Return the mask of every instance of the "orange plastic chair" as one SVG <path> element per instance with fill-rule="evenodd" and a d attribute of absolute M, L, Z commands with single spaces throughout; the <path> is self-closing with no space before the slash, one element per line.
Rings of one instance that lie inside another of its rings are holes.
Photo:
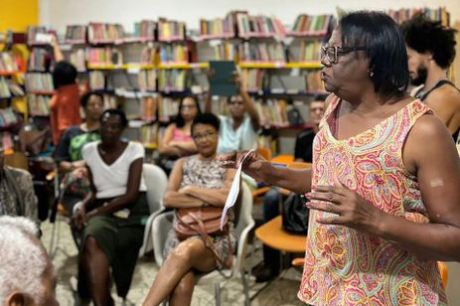
<path fill-rule="evenodd" d="M 448 277 L 448 268 L 446 264 L 444 262 L 438 261 L 438 267 L 441 277 L 442 282 L 444 289 L 447 289 Z"/>
<path fill-rule="evenodd" d="M 273 163 L 286 164 L 286 165 L 291 163 L 294 162 L 294 156 L 289 154 L 282 154 L 277 156 L 276 156 L 271 159 L 272 164 Z"/>
<path fill-rule="evenodd" d="M 441 277 L 442 283 L 445 290 L 447 288 L 448 278 L 448 270 L 447 265 L 443 262 L 438 261 L 438 267 Z M 296 258 L 292 260 L 291 264 L 295 267 L 303 267 L 305 260 L 304 262 L 304 258 Z"/>
<path fill-rule="evenodd" d="M 280 215 L 275 218 L 257 228 L 255 232 L 256 237 L 260 240 L 266 245 L 270 247 L 283 252 L 292 253 L 304 253 L 306 249 L 306 236 L 290 234 L 282 229 L 282 216 Z"/>
<path fill-rule="evenodd" d="M 263 158 L 267 160 L 271 160 L 272 158 L 272 152 L 269 148 L 263 147 L 259 147 L 257 150 L 257 151 Z"/>

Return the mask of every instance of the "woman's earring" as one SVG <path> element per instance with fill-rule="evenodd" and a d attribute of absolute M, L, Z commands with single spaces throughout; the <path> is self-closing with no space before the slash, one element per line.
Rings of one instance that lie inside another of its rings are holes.
<path fill-rule="evenodd" d="M 372 71 L 371 72 L 370 70 L 369 75 L 371 79 L 374 75 L 374 72 Z"/>

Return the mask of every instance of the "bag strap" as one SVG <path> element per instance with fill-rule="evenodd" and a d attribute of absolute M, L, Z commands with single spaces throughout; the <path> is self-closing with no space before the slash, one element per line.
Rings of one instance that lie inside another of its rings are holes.
<path fill-rule="evenodd" d="M 177 218 L 183 225 L 187 227 L 191 230 L 195 231 L 199 234 L 205 245 L 205 247 L 209 248 L 213 254 L 217 262 L 224 267 L 229 269 L 232 265 L 233 250 L 231 242 L 229 233 L 226 234 L 228 240 L 229 246 L 229 251 L 230 255 L 226 261 L 224 261 L 215 249 L 212 237 L 206 233 L 204 225 L 201 219 L 197 217 L 194 213 L 187 214 L 198 224 L 197 228 L 193 227 L 193 226 L 185 222 L 177 215 Z M 231 276 L 226 276 L 223 272 L 218 269 L 219 271 L 224 277 L 228 278 Z"/>

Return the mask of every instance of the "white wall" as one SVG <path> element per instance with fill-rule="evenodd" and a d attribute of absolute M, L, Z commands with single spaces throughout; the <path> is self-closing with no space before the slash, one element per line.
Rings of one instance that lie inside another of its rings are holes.
<path fill-rule="evenodd" d="M 378 9 L 383 10 L 425 6 L 434 8 L 445 6 L 451 12 L 452 20 L 460 20 L 460 0 L 409 0 L 405 1 L 393 0 L 346 0 L 333 0 L 325 1 L 317 0 L 313 1 L 309 0 L 160 0 L 71 0 L 40 0 L 40 23 L 52 27 L 63 33 L 66 25 L 73 24 L 85 24 L 90 21 L 113 22 L 122 23 L 127 31 L 131 33 L 134 22 L 146 18 L 156 20 L 159 16 L 185 21 L 189 28 L 195 29 L 199 27 L 199 18 L 223 17 L 228 11 L 237 9 L 250 11 L 251 14 L 263 14 L 274 15 L 281 19 L 283 23 L 291 25 L 300 13 L 318 14 L 323 13 L 335 13 L 336 5 L 346 10 L 369 9 Z"/>

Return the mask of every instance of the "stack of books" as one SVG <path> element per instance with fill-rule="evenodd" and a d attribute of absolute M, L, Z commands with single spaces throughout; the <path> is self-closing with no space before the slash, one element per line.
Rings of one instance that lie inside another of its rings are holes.
<path fill-rule="evenodd" d="M 68 43 L 83 44 L 86 42 L 86 37 L 87 27 L 83 25 L 70 25 L 66 27 L 65 37 L 65 41 Z"/>
<path fill-rule="evenodd" d="M 186 86 L 186 70 L 179 70 L 173 69 L 175 70 L 162 70 L 158 71 L 158 90 L 165 92 L 180 92 L 185 90 Z"/>
<path fill-rule="evenodd" d="M 72 50 L 71 54 L 70 55 L 70 61 L 76 68 L 78 72 L 85 72 L 86 70 L 86 57 L 85 50 L 80 48 L 81 49 Z"/>
<path fill-rule="evenodd" d="M 11 54 L 7 52 L 1 52 L 0 55 L 0 72 L 16 72 L 18 71 L 18 67 L 16 62 L 13 58 Z"/>
<path fill-rule="evenodd" d="M 104 90 L 106 86 L 105 81 L 105 76 L 103 72 L 101 71 L 91 71 L 89 74 L 89 85 L 92 91 L 93 90 Z"/>
<path fill-rule="evenodd" d="M 288 34 L 295 36 L 319 36 L 327 34 L 330 24 L 333 19 L 332 15 L 309 15 L 303 14 L 298 16 L 295 22 L 291 32 Z"/>
<path fill-rule="evenodd" d="M 28 102 L 29 112 L 32 116 L 48 116 L 50 113 L 50 107 L 49 103 L 50 101 L 50 97 L 46 96 L 30 94 L 27 98 Z"/>
<path fill-rule="evenodd" d="M 238 29 L 239 36 L 244 38 L 257 37 L 285 37 L 286 31 L 283 25 L 280 20 L 274 17 L 260 16 L 251 16 L 247 13 L 240 12 L 236 14 L 236 18 Z"/>
<path fill-rule="evenodd" d="M 94 22 L 89 24 L 88 32 L 88 36 L 89 42 L 94 44 L 103 43 L 114 43 L 124 38 L 124 30 L 121 24 L 94 23 Z"/>
<path fill-rule="evenodd" d="M 48 68 L 48 66 L 51 60 L 51 56 L 48 52 L 48 51 L 42 48 L 34 48 L 31 53 L 29 59 L 28 66 L 28 70 L 44 72 L 46 72 Z"/>
<path fill-rule="evenodd" d="M 139 70 L 138 78 L 139 90 L 144 92 L 149 91 L 156 91 L 156 70 L 141 70 L 140 72 Z"/>
<path fill-rule="evenodd" d="M 240 44 L 240 60 L 243 62 L 264 62 L 266 63 L 271 62 L 271 63 L 275 62 L 279 63 L 280 62 L 285 63 L 285 52 L 284 47 L 281 42 L 245 42 L 242 44 Z"/>
<path fill-rule="evenodd" d="M 210 20 L 200 19 L 200 34 L 201 38 L 205 39 L 212 38 L 230 38 L 235 36 L 233 22 L 230 15 L 224 19 L 220 18 Z"/>
<path fill-rule="evenodd" d="M 178 99 L 174 99 L 167 97 L 161 97 L 160 99 L 159 97 L 158 110 L 158 118 L 160 122 L 169 122 L 173 117 L 177 115 L 178 111 L 179 101 Z"/>
<path fill-rule="evenodd" d="M 301 41 L 300 46 L 299 58 L 294 59 L 299 62 L 312 61 L 319 61 L 320 59 L 320 54 L 321 42 L 317 40 L 310 40 L 306 41 Z"/>
<path fill-rule="evenodd" d="M 27 73 L 25 77 L 25 82 L 26 90 L 30 92 L 50 92 L 54 91 L 52 78 L 51 74 L 47 73 Z"/>
<path fill-rule="evenodd" d="M 246 69 L 241 72 L 242 81 L 246 84 L 246 89 L 250 92 L 255 92 L 263 90 L 264 86 L 263 85 L 265 73 L 265 70 L 257 69 Z"/>
<path fill-rule="evenodd" d="M 135 23 L 134 28 L 133 38 L 135 38 L 152 41 L 156 38 L 155 37 L 156 24 L 154 21 L 150 20 L 142 20 L 142 21 Z"/>
<path fill-rule="evenodd" d="M 187 63 L 188 61 L 188 53 L 187 48 L 185 45 L 177 44 L 170 44 L 166 45 L 162 45 L 160 48 L 160 62 L 165 64 L 172 63 Z"/>
<path fill-rule="evenodd" d="M 164 19 L 165 18 L 160 18 L 158 25 L 158 33 L 159 41 L 184 41 L 186 38 L 186 31 L 185 24 L 184 22 L 180 22 L 168 20 Z"/>
<path fill-rule="evenodd" d="M 109 47 L 103 48 L 93 48 L 89 49 L 88 54 L 88 64 L 92 66 L 102 66 L 121 65 L 123 62 L 123 60 L 121 52 L 115 48 Z"/>
<path fill-rule="evenodd" d="M 261 126 L 270 127 L 284 127 L 289 125 L 287 113 L 287 102 L 283 100 L 276 100 L 270 99 L 266 101 L 256 101 L 256 107 L 259 113 L 260 121 Z"/>

